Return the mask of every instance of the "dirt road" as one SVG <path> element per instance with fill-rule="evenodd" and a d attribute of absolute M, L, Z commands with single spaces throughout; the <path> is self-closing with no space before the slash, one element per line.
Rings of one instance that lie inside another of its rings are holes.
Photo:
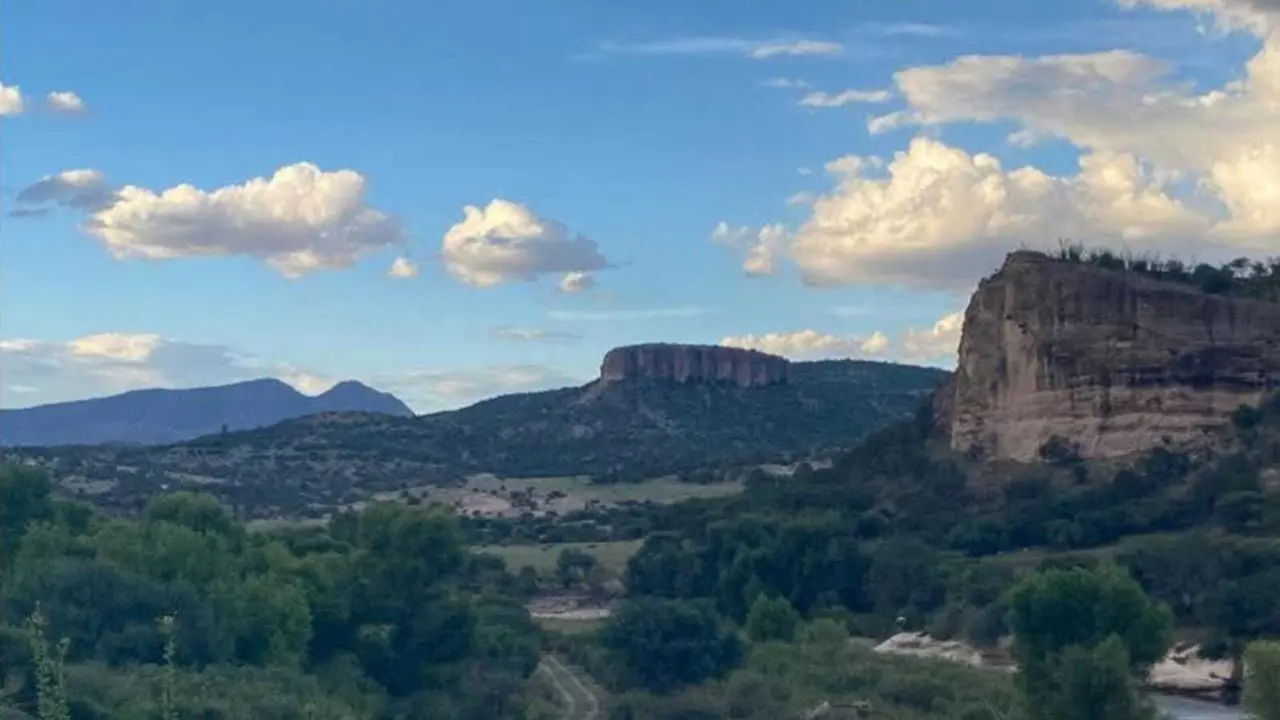
<path fill-rule="evenodd" d="M 582 670 L 566 664 L 552 655 L 545 655 L 540 664 L 540 671 L 546 675 L 561 697 L 564 710 L 563 720 L 602 720 L 602 704 L 599 695 L 592 688 L 593 684 Z"/>

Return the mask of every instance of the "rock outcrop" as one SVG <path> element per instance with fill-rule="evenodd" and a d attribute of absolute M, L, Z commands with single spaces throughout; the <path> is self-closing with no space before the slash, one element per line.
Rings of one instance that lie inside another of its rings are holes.
<path fill-rule="evenodd" d="M 1055 436 L 1075 445 L 1083 457 L 1114 457 L 1150 448 L 1168 438 L 1176 442 L 1192 440 L 1208 427 L 1223 424 L 1241 404 L 1256 404 L 1280 377 L 1280 304 L 1205 293 L 1192 284 L 1159 279 L 1132 271 L 1105 269 L 1093 264 L 1056 259 L 1037 252 L 1021 251 L 1010 254 L 1000 271 L 980 283 L 966 311 L 953 392 L 947 403 L 952 448 L 962 451 L 980 450 L 986 458 L 1032 461 L 1046 441 Z"/>
<path fill-rule="evenodd" d="M 781 384 L 788 382 L 790 363 L 784 358 L 752 350 L 717 346 L 666 344 L 645 344 L 615 348 L 607 353 L 602 362 L 600 380 L 605 383 L 630 379 L 662 380 L 683 383 L 733 384 L 742 387 L 760 387 Z"/>

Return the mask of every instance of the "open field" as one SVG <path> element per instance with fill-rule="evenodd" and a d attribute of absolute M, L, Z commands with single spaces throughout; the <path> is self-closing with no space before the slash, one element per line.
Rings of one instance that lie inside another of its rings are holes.
<path fill-rule="evenodd" d="M 527 512 L 538 516 L 550 513 L 563 514 L 595 507 L 604 508 L 634 502 L 674 503 L 690 499 L 728 496 L 741 492 L 743 485 L 739 482 L 704 484 L 683 483 L 670 475 L 637 483 L 593 484 L 587 476 L 528 478 L 501 478 L 488 473 L 470 476 L 462 487 L 422 486 L 398 491 L 378 493 L 373 496 L 374 501 L 406 501 L 417 497 L 423 502 L 450 505 L 467 515 L 517 517 Z"/>
<path fill-rule="evenodd" d="M 336 511 L 360 510 L 370 502 L 391 502 L 436 503 L 453 507 L 460 513 L 472 516 L 519 517 L 525 513 L 541 516 L 550 513 L 561 515 L 590 508 L 605 508 L 636 502 L 671 504 L 691 499 L 722 497 L 740 493 L 744 487 L 741 482 L 733 481 L 710 484 L 682 483 L 670 475 L 638 483 L 594 484 L 588 477 L 500 478 L 490 474 L 470 476 L 462 487 L 419 486 L 400 490 L 374 493 L 367 499 L 339 506 Z M 252 531 L 262 531 L 323 525 L 331 514 L 315 518 L 260 518 L 247 523 Z"/>
<path fill-rule="evenodd" d="M 502 557 L 513 572 L 526 565 L 540 572 L 549 572 L 554 571 L 557 559 L 561 551 L 572 548 L 595 556 L 602 567 L 614 574 L 619 574 L 624 570 L 627 562 L 641 546 L 642 540 L 589 543 L 566 543 L 539 545 L 482 546 L 474 548 L 474 552 L 490 553 Z"/>
<path fill-rule="evenodd" d="M 542 617 L 537 617 L 533 619 L 536 624 L 545 630 L 566 635 L 584 634 L 599 630 L 607 620 L 598 617 L 588 618 Z"/>

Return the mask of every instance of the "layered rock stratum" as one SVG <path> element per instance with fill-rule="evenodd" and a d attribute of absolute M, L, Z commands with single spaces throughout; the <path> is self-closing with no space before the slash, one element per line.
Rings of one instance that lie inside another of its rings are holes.
<path fill-rule="evenodd" d="M 740 387 L 764 387 L 787 383 L 789 376 L 790 363 L 786 359 L 754 350 L 706 345 L 658 344 L 654 343 L 619 347 L 608 352 L 602 362 L 600 379 L 605 382 L 633 379 L 659 380 L 700 384 L 731 384 Z"/>
<path fill-rule="evenodd" d="M 1032 460 L 1054 435 L 1074 445 L 1085 458 L 1115 457 L 1147 449 L 1164 441 L 1185 442 L 1201 436 L 1206 429 L 1223 424 L 1241 404 L 1257 404 L 1280 376 L 1280 303 L 1204 293 L 1195 285 L 1055 258 L 1035 251 L 1013 252 L 998 272 L 982 281 L 967 306 L 956 374 L 936 407 L 946 413 L 952 448 L 995 459 Z"/>

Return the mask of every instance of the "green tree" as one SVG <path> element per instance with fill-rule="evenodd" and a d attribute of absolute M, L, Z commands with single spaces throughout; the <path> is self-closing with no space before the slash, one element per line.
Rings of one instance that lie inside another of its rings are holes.
<path fill-rule="evenodd" d="M 557 557 L 556 570 L 556 576 L 562 587 L 569 588 L 582 583 L 586 580 L 589 574 L 598 564 L 594 556 L 575 548 L 564 548 Z"/>
<path fill-rule="evenodd" d="M 725 628 L 709 602 L 643 598 L 624 602 L 601 631 L 601 642 L 639 684 L 654 692 L 662 693 L 723 676 L 741 660 L 741 645 L 736 634 Z"/>
<path fill-rule="evenodd" d="M 56 515 L 52 495 L 52 486 L 44 474 L 30 469 L 9 465 L 0 464 L 0 576 L 8 571 L 8 560 L 13 557 L 19 542 L 31 523 L 41 521 L 52 521 Z"/>
<path fill-rule="evenodd" d="M 1247 646 L 1244 653 L 1244 666 L 1246 670 L 1243 692 L 1243 701 L 1246 708 L 1260 720 L 1280 720 L 1280 642 L 1270 641 L 1256 641 Z"/>
<path fill-rule="evenodd" d="M 1165 654 L 1171 639 L 1173 617 L 1167 606 L 1150 600 L 1132 577 L 1112 564 L 1093 569 L 1080 568 L 1039 571 L 1020 582 L 1010 593 L 1010 623 L 1014 634 L 1014 655 L 1019 665 L 1018 682 L 1031 720 L 1074 720 L 1085 716 L 1124 720 L 1148 718 L 1148 709 L 1138 699 L 1135 679 Z M 1094 707 L 1107 709 L 1110 715 L 1077 714 Z"/>
<path fill-rule="evenodd" d="M 775 641 L 790 642 L 794 639 L 797 629 L 801 622 L 801 618 L 792 605 L 784 598 L 779 597 L 773 598 L 760 594 L 751 605 L 747 618 L 745 627 L 747 634 L 753 641 L 760 642 Z"/>
<path fill-rule="evenodd" d="M 1034 717 L 1064 720 L 1154 720 L 1156 714 L 1135 689 L 1130 666 L 1130 658 L 1123 642 L 1117 635 L 1111 635 L 1108 639 L 1093 647 L 1075 646 L 1067 647 L 1052 660 L 1050 692 L 1039 694 L 1037 700 L 1046 704 L 1034 708 L 1030 714 Z"/>
<path fill-rule="evenodd" d="M 214 496 L 203 493 L 192 493 L 183 491 L 168 494 L 159 497 L 148 504 L 145 513 L 147 520 L 154 522 L 168 522 L 183 526 L 195 531 L 227 535 L 235 533 L 238 529 L 229 513 Z"/>

